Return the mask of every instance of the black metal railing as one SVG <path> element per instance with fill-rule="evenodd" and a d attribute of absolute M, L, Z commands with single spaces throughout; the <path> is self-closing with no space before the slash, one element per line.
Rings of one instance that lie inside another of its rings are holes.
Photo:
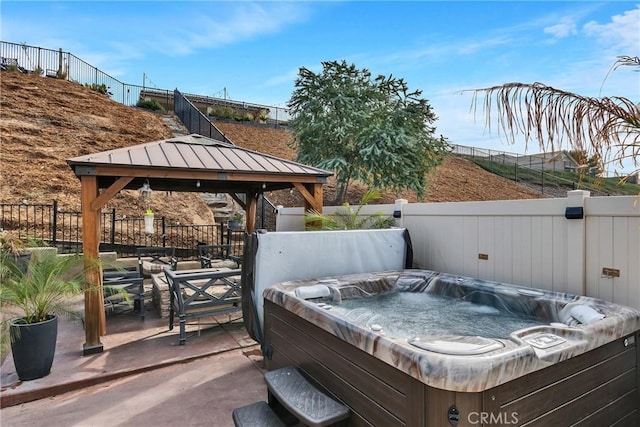
<path fill-rule="evenodd" d="M 173 105 L 175 114 L 182 122 L 191 134 L 197 134 L 221 141 L 233 144 L 211 121 L 208 117 L 201 112 L 198 108 L 194 106 L 192 102 L 176 89 L 174 95 Z"/>
<path fill-rule="evenodd" d="M 532 186 L 543 194 L 549 194 L 556 197 L 565 197 L 567 189 L 578 189 L 589 190 L 595 195 L 611 195 L 610 193 L 597 185 L 591 184 L 587 181 L 597 181 L 594 176 L 591 180 L 589 174 L 585 174 L 579 170 L 579 166 L 568 158 L 562 152 L 548 153 L 540 153 L 528 155 L 509 152 L 505 151 L 450 144 L 451 153 L 461 157 L 469 159 L 490 172 L 521 184 Z"/>
<path fill-rule="evenodd" d="M 115 251 L 119 257 L 135 256 L 136 247 L 163 246 L 172 246 L 176 248 L 176 255 L 182 259 L 197 259 L 197 244 L 231 244 L 230 254 L 239 257 L 243 256 L 244 230 L 230 230 L 226 223 L 205 225 L 173 225 L 163 217 L 154 219 L 153 233 L 145 233 L 144 218 L 123 218 L 118 216 L 116 210 L 102 212 L 102 230 L 100 244 L 100 251 Z M 0 204 L 0 230 L 11 231 L 15 236 L 29 244 L 44 244 L 57 247 L 60 253 L 74 253 L 82 251 L 82 221 L 80 212 L 66 211 L 59 210 L 57 200 L 50 204 Z"/>
<path fill-rule="evenodd" d="M 103 84 L 105 90 L 111 99 L 128 106 L 135 106 L 141 98 L 141 94 L 152 95 L 166 100 L 165 105 L 171 105 L 175 91 L 162 89 L 124 83 L 82 60 L 69 52 L 65 52 L 60 49 L 56 50 L 27 45 L 23 43 L 16 43 L 0 41 L 0 57 L 10 60 L 15 59 L 20 70 L 33 74 L 72 81 L 89 87 L 100 88 Z M 289 119 L 288 109 L 279 107 L 262 105 L 211 97 L 204 97 L 200 95 L 184 94 L 186 98 L 201 99 L 205 98 L 210 102 L 221 105 L 232 104 L 236 106 L 242 105 L 252 109 L 263 109 L 268 112 L 268 124 L 286 123 Z"/>

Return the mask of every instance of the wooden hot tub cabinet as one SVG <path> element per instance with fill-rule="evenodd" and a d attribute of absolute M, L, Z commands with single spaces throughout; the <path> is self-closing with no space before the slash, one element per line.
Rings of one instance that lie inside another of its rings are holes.
<path fill-rule="evenodd" d="M 265 300 L 265 364 L 269 370 L 289 365 L 298 366 L 308 378 L 329 394 L 348 405 L 352 413 L 347 425 L 358 426 L 427 426 L 431 427 L 495 425 L 516 426 L 602 426 L 609 425 L 637 427 L 640 423 L 640 395 L 638 390 L 640 381 L 640 354 L 638 350 L 639 331 L 585 353 L 481 392 L 457 392 L 438 389 L 427 385 L 411 376 L 331 334 L 269 300 Z"/>

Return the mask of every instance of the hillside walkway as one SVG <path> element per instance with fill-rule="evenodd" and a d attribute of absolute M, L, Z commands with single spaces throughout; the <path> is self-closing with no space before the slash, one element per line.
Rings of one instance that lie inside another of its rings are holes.
<path fill-rule="evenodd" d="M 189 134 L 188 130 L 181 122 L 174 112 L 161 112 L 161 118 L 164 124 L 172 131 L 173 137 L 185 136 Z"/>

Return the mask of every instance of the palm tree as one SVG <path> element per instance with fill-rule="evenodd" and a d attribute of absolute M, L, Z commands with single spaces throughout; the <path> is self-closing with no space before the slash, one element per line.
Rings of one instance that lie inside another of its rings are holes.
<path fill-rule="evenodd" d="M 499 132 L 503 131 L 510 141 L 514 143 L 516 135 L 523 134 L 527 144 L 533 139 L 537 140 L 541 149 L 553 151 L 561 149 L 564 144 L 568 144 L 570 150 L 582 151 L 601 161 L 600 167 L 604 170 L 604 164 L 612 162 L 622 165 L 625 160 L 630 160 L 635 170 L 631 175 L 640 171 L 640 104 L 635 104 L 625 97 L 588 97 L 554 88 L 540 83 L 527 84 L 523 83 L 509 83 L 487 88 L 469 90 L 473 93 L 472 106 L 474 113 L 480 101 L 479 97 L 485 95 L 482 103 L 487 129 L 492 128 L 491 113 L 494 108 L 498 116 L 496 124 Z M 623 66 L 629 66 L 640 69 L 640 57 L 619 56 L 609 72 Z"/>

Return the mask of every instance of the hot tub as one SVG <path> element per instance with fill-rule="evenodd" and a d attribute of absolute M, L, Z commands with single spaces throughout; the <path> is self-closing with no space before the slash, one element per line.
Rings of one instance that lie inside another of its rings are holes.
<path fill-rule="evenodd" d="M 636 344 L 640 336 L 640 311 L 591 298 L 538 290 L 425 270 L 401 270 L 280 283 L 264 291 L 265 339 L 263 347 L 267 369 L 274 369 L 288 365 L 298 366 L 313 380 L 351 408 L 350 424 L 383 426 L 510 425 L 566 426 L 571 425 L 639 425 L 640 353 Z"/>

